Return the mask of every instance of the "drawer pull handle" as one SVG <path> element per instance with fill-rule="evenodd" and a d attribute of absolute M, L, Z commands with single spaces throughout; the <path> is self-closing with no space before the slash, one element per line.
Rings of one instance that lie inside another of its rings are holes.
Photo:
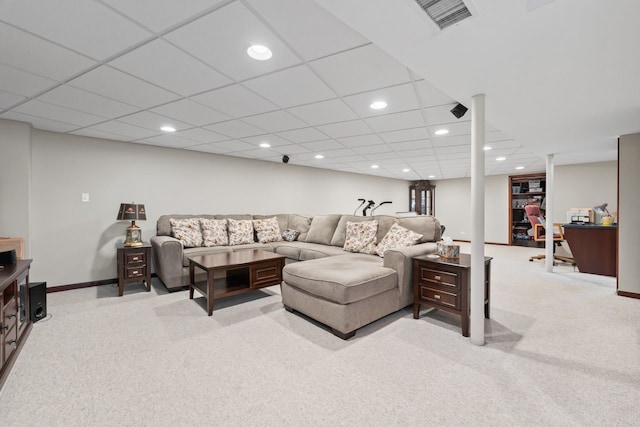
<path fill-rule="evenodd" d="M 435 278 L 435 280 L 439 281 L 441 280 L 441 276 L 437 275 L 433 278 Z"/>
<path fill-rule="evenodd" d="M 132 274 L 138 274 L 140 273 L 136 270 L 132 271 Z"/>
<path fill-rule="evenodd" d="M 137 256 L 136 257 L 132 257 L 133 262 L 134 261 L 138 261 L 139 259 Z"/>
<path fill-rule="evenodd" d="M 436 294 L 434 296 L 435 299 L 439 299 L 442 297 L 440 295 Z"/>
<path fill-rule="evenodd" d="M 16 339 L 12 339 L 6 342 L 8 343 L 6 344 L 11 345 L 16 345 L 17 341 Z"/>
<path fill-rule="evenodd" d="M 7 317 L 6 315 L 7 319 L 15 318 L 16 316 L 16 314 L 14 313 L 10 313 L 12 314 L 8 314 Z"/>

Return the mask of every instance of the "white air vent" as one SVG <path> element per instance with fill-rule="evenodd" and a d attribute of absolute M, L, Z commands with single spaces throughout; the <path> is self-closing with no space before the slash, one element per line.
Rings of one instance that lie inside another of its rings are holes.
<path fill-rule="evenodd" d="M 463 0 L 415 0 L 418 4 L 431 18 L 439 27 L 441 29 L 443 29 L 472 16 L 470 11 L 466 6 Z"/>

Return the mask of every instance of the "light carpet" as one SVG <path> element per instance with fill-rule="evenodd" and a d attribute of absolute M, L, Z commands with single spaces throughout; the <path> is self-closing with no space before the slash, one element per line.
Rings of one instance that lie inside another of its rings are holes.
<path fill-rule="evenodd" d="M 205 315 L 203 299 L 189 301 L 187 292 L 168 293 L 156 278 L 149 293 L 140 285 L 128 285 L 122 298 L 114 285 L 48 294 L 49 318 L 36 324 L 0 394 L 0 425 L 5 426 L 301 426 L 640 426 L 640 301 L 615 295 L 615 278 L 577 273 L 571 266 L 557 266 L 554 273 L 546 273 L 543 262 L 528 262 L 529 256 L 544 251 L 539 249 L 487 245 L 485 254 L 492 257 L 491 319 L 486 321 L 486 346 L 476 346 L 461 335 L 457 316 L 423 309 L 419 320 L 413 319 L 410 306 L 359 330 L 354 338 L 345 342 L 311 319 L 284 311 L 278 287 L 217 301 L 212 318 Z M 468 252 L 469 244 L 462 244 L 462 252 Z"/>

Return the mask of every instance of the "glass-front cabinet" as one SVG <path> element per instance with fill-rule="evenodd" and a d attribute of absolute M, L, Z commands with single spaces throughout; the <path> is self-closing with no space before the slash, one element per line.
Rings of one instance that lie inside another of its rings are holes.
<path fill-rule="evenodd" d="M 510 223 L 510 244 L 518 246 L 544 247 L 544 243 L 534 242 L 531 230 L 532 226 L 525 212 L 525 205 L 536 205 L 540 207 L 546 193 L 546 174 L 534 174 L 510 176 L 510 209 L 509 213 Z"/>
<path fill-rule="evenodd" d="M 415 212 L 419 215 L 428 215 L 433 216 L 435 212 L 435 186 L 428 181 L 422 180 L 424 181 L 418 181 L 412 182 L 409 188 L 409 211 Z"/>

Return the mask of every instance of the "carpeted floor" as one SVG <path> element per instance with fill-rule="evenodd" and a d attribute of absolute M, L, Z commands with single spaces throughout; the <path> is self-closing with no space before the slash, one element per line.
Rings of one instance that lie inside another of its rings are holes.
<path fill-rule="evenodd" d="M 283 310 L 278 287 L 216 302 L 213 317 L 206 317 L 203 300 L 189 301 L 187 291 L 168 294 L 156 278 L 151 293 L 144 292 L 142 285 L 129 285 L 120 298 L 114 285 L 48 294 L 49 318 L 36 324 L 0 394 L 0 424 L 4 426 L 317 426 L 640 426 L 640 300 L 615 296 L 615 278 L 576 273 L 570 266 L 557 266 L 554 273 L 545 273 L 543 262 L 528 262 L 529 256 L 542 250 L 489 245 L 485 253 L 492 257 L 492 319 L 486 321 L 487 344 L 479 348 L 461 336 L 458 318 L 443 312 L 423 310 L 420 320 L 413 320 L 410 307 L 363 328 L 349 341 L 340 340 L 314 321 Z"/>

